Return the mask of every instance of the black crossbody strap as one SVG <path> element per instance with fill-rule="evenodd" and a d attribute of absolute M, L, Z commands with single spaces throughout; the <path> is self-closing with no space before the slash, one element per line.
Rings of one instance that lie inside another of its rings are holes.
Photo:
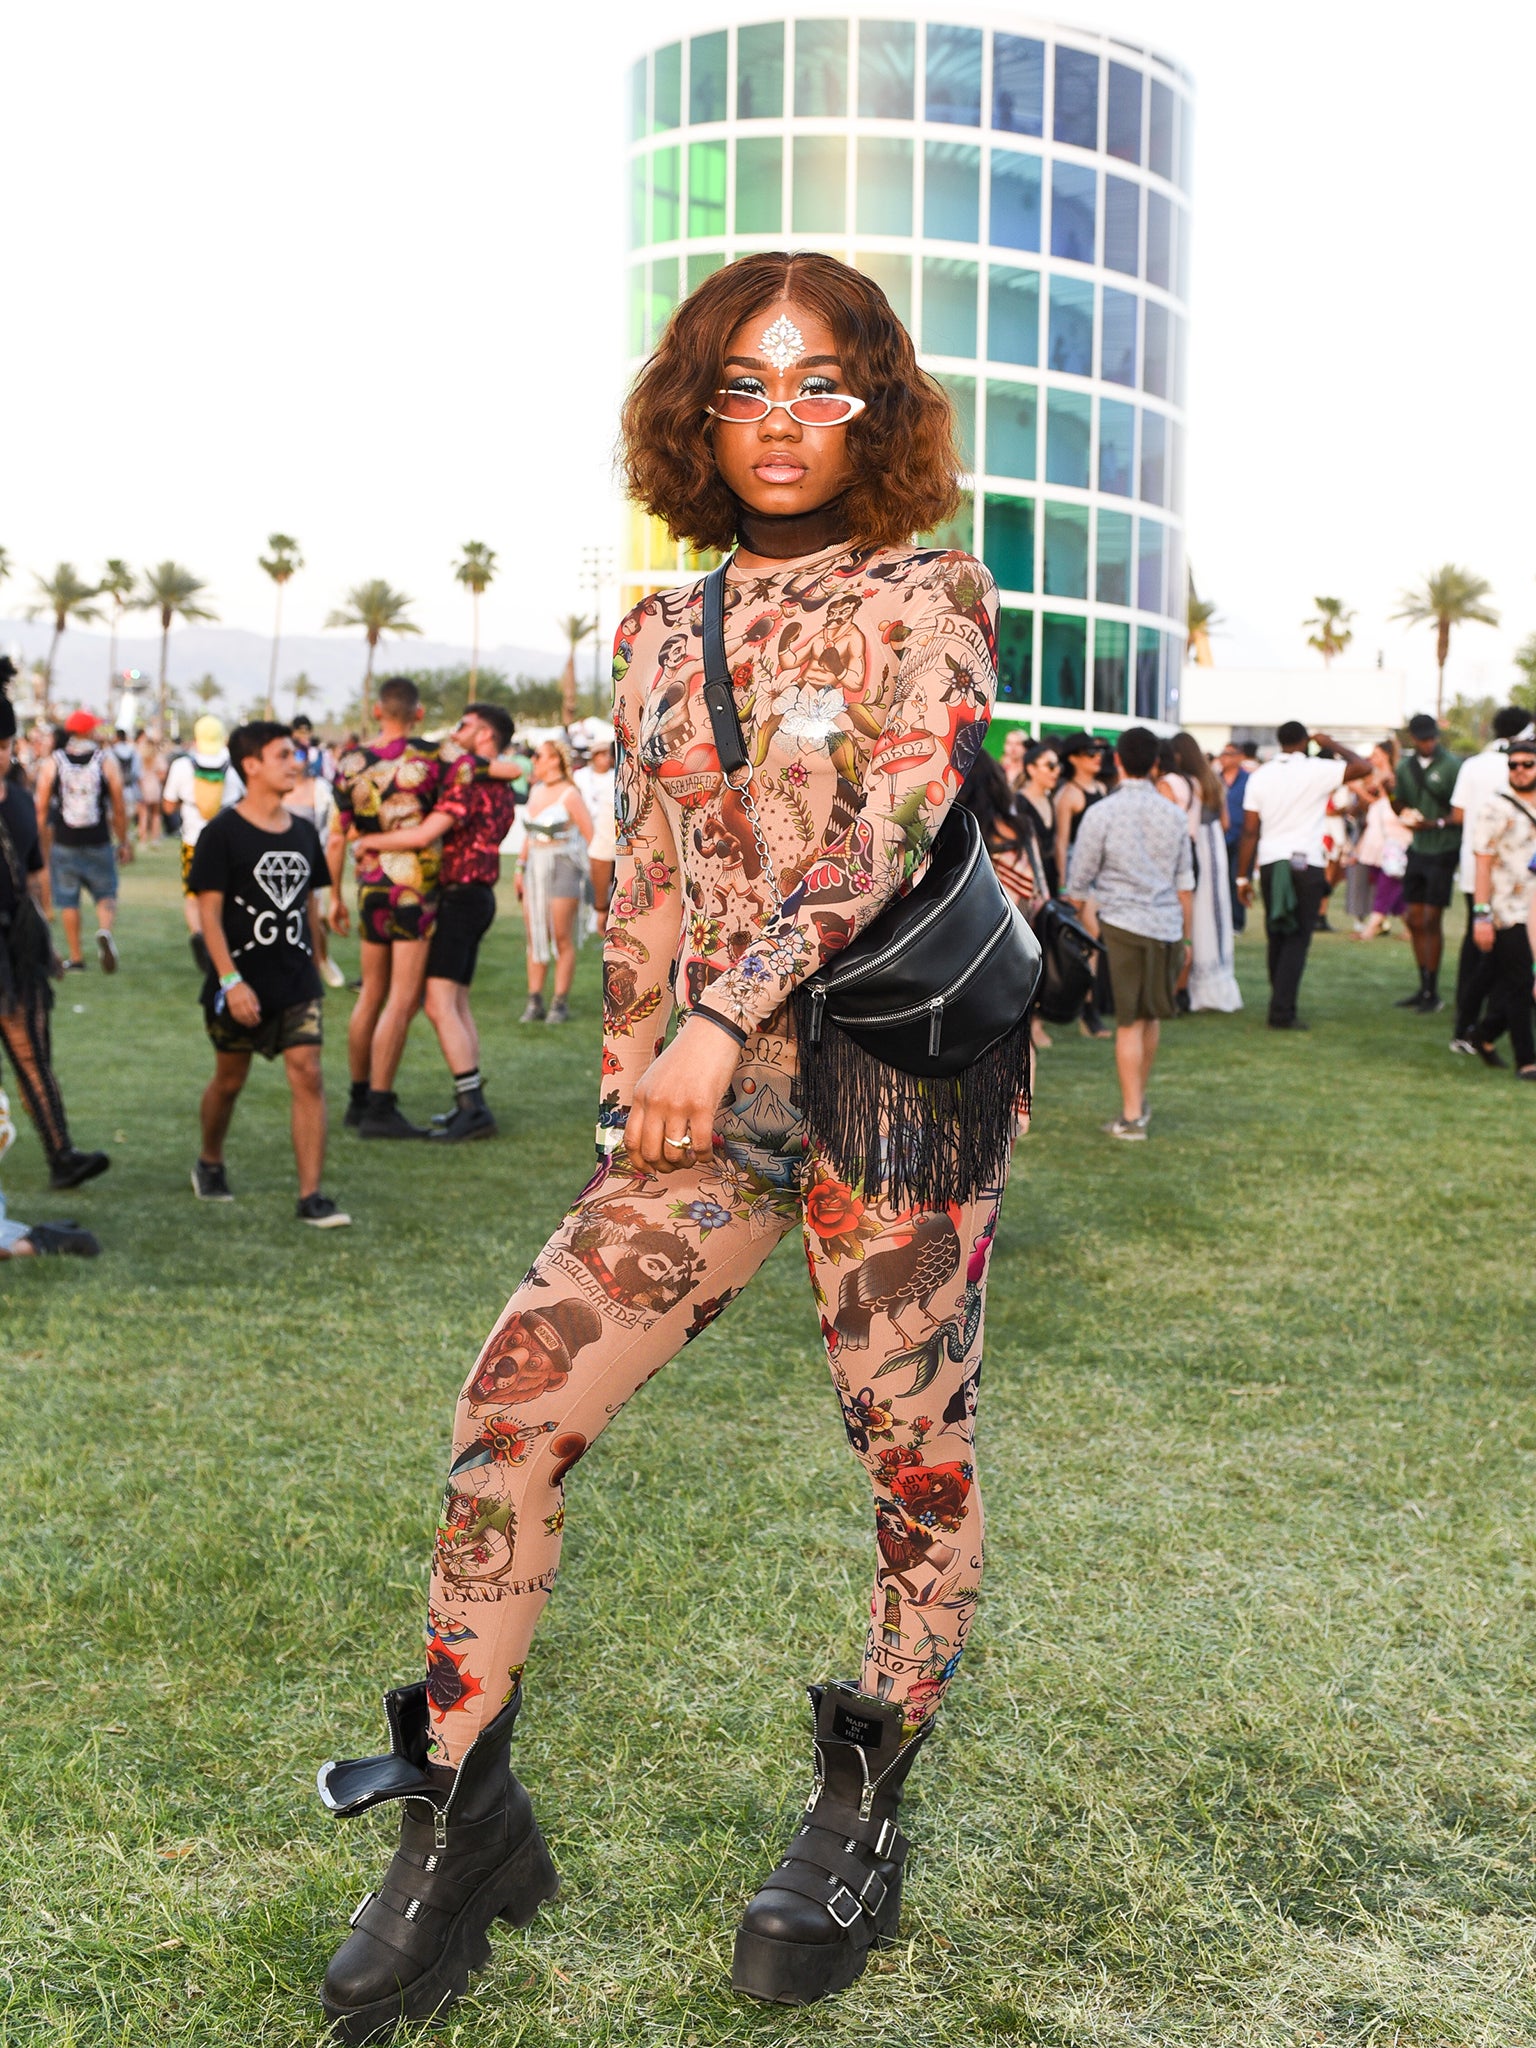
<path fill-rule="evenodd" d="M 706 576 L 703 586 L 703 662 L 705 678 L 703 694 L 710 719 L 715 747 L 723 771 L 729 776 L 748 765 L 748 755 L 732 689 L 724 642 L 724 600 L 727 566 L 724 562 Z"/>

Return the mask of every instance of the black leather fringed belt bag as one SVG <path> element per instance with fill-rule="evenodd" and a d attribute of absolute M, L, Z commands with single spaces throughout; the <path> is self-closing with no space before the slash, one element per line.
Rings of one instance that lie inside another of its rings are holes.
<path fill-rule="evenodd" d="M 997 879 L 974 815 L 954 804 L 933 842 L 927 868 L 908 891 L 890 902 L 851 943 L 801 983 L 792 999 L 799 1053 L 798 1096 L 812 1142 L 843 1179 L 925 1209 L 972 1199 L 1003 1182 L 1019 1109 L 1027 1103 L 1030 1066 L 1028 1012 L 1040 977 L 1041 954 L 1034 934 Z M 722 769 L 757 827 L 750 766 L 732 690 L 723 636 L 725 565 L 706 577 L 703 596 L 704 696 Z M 783 903 L 763 845 L 765 877 Z"/>

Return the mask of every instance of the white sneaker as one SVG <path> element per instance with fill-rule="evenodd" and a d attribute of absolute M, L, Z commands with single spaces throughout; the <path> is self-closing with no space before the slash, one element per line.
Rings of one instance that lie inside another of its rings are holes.
<path fill-rule="evenodd" d="M 119 955 L 113 934 L 106 929 L 98 928 L 96 938 L 99 962 L 102 972 L 109 975 L 116 972 L 119 962 Z"/>
<path fill-rule="evenodd" d="M 1105 1133 L 1118 1140 L 1130 1142 L 1145 1141 L 1147 1137 L 1147 1130 L 1144 1121 L 1131 1122 L 1123 1118 L 1116 1118 L 1100 1126 Z"/>
<path fill-rule="evenodd" d="M 346 978 L 343 970 L 333 958 L 327 956 L 320 964 L 320 969 L 323 979 L 332 988 L 344 988 Z"/>

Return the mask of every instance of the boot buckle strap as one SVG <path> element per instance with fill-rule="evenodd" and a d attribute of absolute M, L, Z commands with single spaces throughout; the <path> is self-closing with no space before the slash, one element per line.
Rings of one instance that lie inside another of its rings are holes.
<path fill-rule="evenodd" d="M 355 1927 L 363 1914 L 376 1897 L 376 1891 L 370 1890 L 360 1901 L 349 1916 L 348 1926 Z"/>
<path fill-rule="evenodd" d="M 843 1885 L 839 1884 L 827 1904 L 828 1912 L 839 1927 L 846 1930 L 858 1920 L 862 1907 L 857 1897 Z M 846 1901 L 848 1908 L 846 1917 L 838 1910 L 840 1901 Z"/>
<path fill-rule="evenodd" d="M 871 1870 L 856 1893 L 845 1883 L 830 1876 L 828 1881 L 835 1887 L 827 1909 L 838 1926 L 845 1929 L 853 1925 L 861 1911 L 872 1917 L 877 1915 L 884 1904 L 888 1888 L 884 1879 L 877 1870 Z M 838 1909 L 839 1902 L 846 1900 L 850 1909 L 846 1919 Z M 877 1896 L 871 1901 L 871 1890 L 877 1891 Z"/>

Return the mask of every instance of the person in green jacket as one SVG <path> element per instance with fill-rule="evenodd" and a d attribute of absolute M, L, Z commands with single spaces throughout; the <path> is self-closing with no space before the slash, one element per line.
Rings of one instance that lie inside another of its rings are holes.
<path fill-rule="evenodd" d="M 1460 851 L 1461 827 L 1452 821 L 1452 798 L 1461 760 L 1443 744 L 1436 719 L 1420 713 L 1409 721 L 1411 748 L 1402 755 L 1396 771 L 1393 805 L 1413 833 L 1404 880 L 1407 922 L 1419 975 L 1419 988 L 1396 1002 L 1399 1007 L 1430 1015 L 1445 1007 L 1437 986 L 1443 946 L 1443 917 L 1454 890 Z"/>

